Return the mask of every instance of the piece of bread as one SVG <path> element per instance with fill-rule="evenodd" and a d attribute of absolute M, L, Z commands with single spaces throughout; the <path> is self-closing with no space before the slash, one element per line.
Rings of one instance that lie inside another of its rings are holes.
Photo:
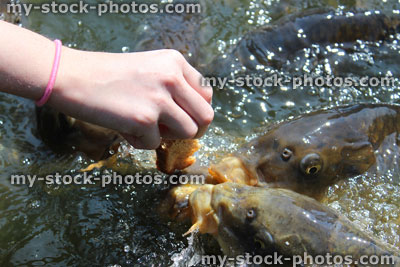
<path fill-rule="evenodd" d="M 158 170 L 167 174 L 172 174 L 176 170 L 182 170 L 188 167 L 194 163 L 196 159 L 192 155 L 201 147 L 197 139 L 179 140 L 169 140 L 163 139 L 160 145 L 156 151 L 157 157 L 156 164 Z"/>

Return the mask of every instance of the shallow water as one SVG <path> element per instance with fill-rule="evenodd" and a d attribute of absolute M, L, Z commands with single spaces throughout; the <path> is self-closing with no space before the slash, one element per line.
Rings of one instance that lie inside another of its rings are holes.
<path fill-rule="evenodd" d="M 37 183 L 32 187 L 10 185 L 10 175 L 16 173 L 41 175 L 59 173 L 72 174 L 90 162 L 83 154 L 59 155 L 49 150 L 38 138 L 35 130 L 34 105 L 29 101 L 0 93 L 0 164 L 2 168 L 0 184 L 0 266 L 34 265 L 59 266 L 124 266 L 145 265 L 164 266 L 173 264 L 181 266 L 197 262 L 200 253 L 215 252 L 215 243 L 205 237 L 195 239 L 193 244 L 181 236 L 189 226 L 168 222 L 157 213 L 158 204 L 162 201 L 167 185 L 124 185 L 103 187 L 57 186 Z M 302 1 L 256 0 L 223 0 L 219 1 L 203 0 L 204 14 L 189 20 L 189 25 L 197 26 L 187 31 L 188 25 L 177 26 L 178 18 L 155 15 L 136 15 L 108 14 L 99 18 L 95 13 L 62 15 L 33 13 L 22 19 L 22 25 L 52 38 L 61 38 L 64 44 L 81 49 L 114 52 L 124 52 L 158 48 L 161 42 L 156 38 L 175 34 L 190 42 L 188 51 L 180 41 L 168 43 L 184 51 L 192 63 L 202 69 L 217 56 L 228 53 L 245 33 L 258 26 L 276 22 L 285 14 L 300 12 L 314 8 L 330 6 L 339 12 L 359 8 L 389 12 L 400 9 L 399 1 L 317 0 Z M 240 88 L 228 86 L 222 90 L 216 90 L 213 105 L 216 112 L 216 119 L 207 135 L 201 141 L 203 146 L 198 153 L 199 160 L 206 165 L 233 151 L 242 143 L 260 134 L 260 128 L 308 111 L 337 105 L 361 102 L 382 102 L 399 103 L 400 89 L 399 85 L 400 40 L 396 36 L 384 43 L 359 42 L 353 45 L 352 53 L 334 45 L 299 52 L 298 58 L 281 69 L 268 68 L 264 74 L 289 75 L 293 73 L 315 75 L 331 74 L 337 76 L 392 75 L 396 81 L 393 87 L 349 87 L 333 88 L 312 86 L 294 90 L 290 88 Z M 330 188 L 325 202 L 353 220 L 363 228 L 388 243 L 400 248 L 400 194 L 398 165 L 394 164 L 377 176 L 366 174 Z M 134 150 L 124 145 L 121 150 L 132 155 L 123 160 L 131 164 L 129 172 L 154 173 L 154 153 Z M 195 33 L 195 38 L 186 35 Z M 324 60 L 315 61 L 316 56 Z"/>

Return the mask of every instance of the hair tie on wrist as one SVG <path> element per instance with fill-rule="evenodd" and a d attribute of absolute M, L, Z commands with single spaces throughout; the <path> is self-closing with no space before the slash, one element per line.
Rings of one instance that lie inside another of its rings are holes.
<path fill-rule="evenodd" d="M 49 81 L 46 87 L 45 91 L 43 95 L 40 99 L 36 101 L 36 105 L 40 107 L 44 105 L 48 100 L 49 99 L 53 89 L 55 83 L 58 70 L 60 61 L 61 53 L 62 42 L 57 39 L 54 41 L 56 46 L 55 56 Z"/>

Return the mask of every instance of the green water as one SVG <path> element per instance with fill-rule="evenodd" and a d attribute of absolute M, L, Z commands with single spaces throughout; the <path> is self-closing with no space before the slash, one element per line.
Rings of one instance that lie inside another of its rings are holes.
<path fill-rule="evenodd" d="M 105 188 L 98 186 L 56 186 L 37 183 L 32 187 L 10 185 L 10 175 L 17 173 L 43 175 L 58 172 L 71 175 L 91 162 L 84 154 L 56 155 L 39 140 L 35 128 L 34 106 L 32 102 L 19 98 L 0 94 L 0 164 L 2 168 L 0 183 L 0 266 L 151 266 L 184 265 L 195 261 L 199 254 L 215 250 L 207 238 L 195 240 L 193 244 L 181 236 L 189 227 L 163 220 L 156 210 L 167 189 L 166 185 L 109 186 Z M 286 14 L 300 12 L 310 9 L 331 7 L 339 11 L 359 8 L 389 12 L 400 9 L 400 2 L 391 0 L 347 1 L 324 0 L 292 1 L 267 0 L 263 1 L 227 0 L 218 1 L 204 0 L 202 16 L 191 18 L 184 24 L 176 24 L 179 18 L 157 15 L 132 15 L 110 14 L 99 17 L 94 13 L 57 15 L 34 12 L 21 20 L 23 26 L 52 38 L 59 38 L 67 45 L 81 49 L 114 52 L 145 50 L 162 47 L 162 40 L 175 35 L 183 37 L 168 44 L 179 49 L 187 42 L 192 56 L 186 55 L 193 64 L 203 69 L 215 57 L 229 52 L 242 35 L 258 26 L 273 23 Z M 289 65 L 279 70 L 271 69 L 270 73 L 278 72 L 283 75 L 308 73 L 317 75 L 330 74 L 341 76 L 386 75 L 390 72 L 397 82 L 391 87 L 304 88 L 296 90 L 280 88 L 239 88 L 229 87 L 215 91 L 213 105 L 216 112 L 216 118 L 209 132 L 202 140 L 203 146 L 198 154 L 199 161 L 205 165 L 236 149 L 240 144 L 256 136 L 260 127 L 312 110 L 335 105 L 361 102 L 398 102 L 400 90 L 398 80 L 400 72 L 400 41 L 395 37 L 385 43 L 369 44 L 363 42 L 355 43 L 351 53 L 331 45 L 330 49 L 325 49 L 324 60 L 314 61 L 316 50 L 306 52 Z M 349 180 L 330 189 L 326 202 L 368 231 L 388 243 L 400 247 L 400 188 L 396 164 L 378 177 L 367 175 Z M 130 172 L 154 172 L 154 153 L 137 151 L 125 145 L 121 148 L 132 155 L 124 160 L 131 163 Z"/>

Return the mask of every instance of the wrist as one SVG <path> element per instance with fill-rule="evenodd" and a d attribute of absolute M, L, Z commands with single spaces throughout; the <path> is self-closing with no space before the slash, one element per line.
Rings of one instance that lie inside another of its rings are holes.
<path fill-rule="evenodd" d="M 52 93 L 54 87 L 58 72 L 61 53 L 62 44 L 60 40 L 56 39 L 54 42 L 55 46 L 55 54 L 49 79 L 44 92 L 42 96 L 36 101 L 36 105 L 40 107 L 44 105 L 48 100 Z"/>
<path fill-rule="evenodd" d="M 76 50 L 63 46 L 62 48 L 59 68 L 58 73 L 54 87 L 48 103 L 52 106 L 56 107 L 57 109 L 70 115 L 75 116 L 79 111 L 80 105 L 86 97 L 86 91 L 88 87 L 86 84 L 90 79 L 86 78 L 89 74 L 91 68 L 87 66 L 87 52 Z"/>
<path fill-rule="evenodd" d="M 0 21 L 0 31 L 3 37 L 0 37 L 2 52 L 0 55 L 0 90 L 9 93 L 34 100 L 38 100 L 42 97 L 48 83 L 54 58 L 54 53 L 55 49 L 54 42 L 44 37 L 30 31 L 5 22 Z"/>

